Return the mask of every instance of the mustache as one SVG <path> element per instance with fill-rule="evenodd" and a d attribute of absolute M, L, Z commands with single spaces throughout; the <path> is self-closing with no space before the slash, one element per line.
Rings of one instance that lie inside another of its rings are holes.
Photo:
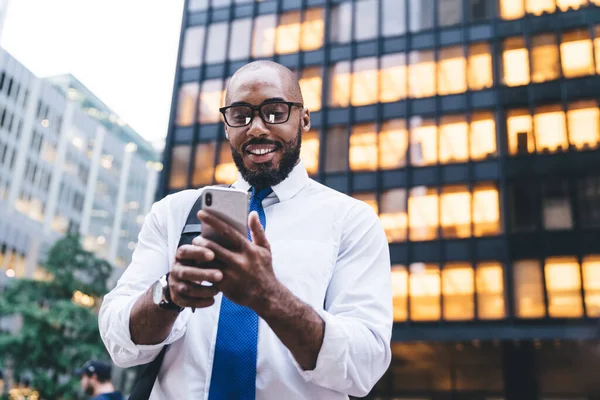
<path fill-rule="evenodd" d="M 277 150 L 281 147 L 281 143 L 265 138 L 253 138 L 243 144 L 242 149 L 243 152 L 245 152 L 248 146 L 253 145 L 274 145 Z"/>

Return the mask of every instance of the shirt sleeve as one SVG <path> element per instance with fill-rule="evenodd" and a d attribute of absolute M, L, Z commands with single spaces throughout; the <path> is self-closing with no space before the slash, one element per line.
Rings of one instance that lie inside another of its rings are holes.
<path fill-rule="evenodd" d="M 297 368 L 304 379 L 323 387 L 353 396 L 362 397 L 368 394 L 390 365 L 391 359 L 391 350 L 390 346 L 393 321 L 391 270 L 388 241 L 378 218 L 370 208 L 361 204 L 354 207 L 345 219 L 337 262 L 326 294 L 324 310 L 317 310 L 325 322 L 324 338 L 315 369 L 310 371 L 305 371 L 295 362 Z"/>
<path fill-rule="evenodd" d="M 137 345 L 132 341 L 129 328 L 131 310 L 136 301 L 163 275 L 169 271 L 170 267 L 168 252 L 166 214 L 164 200 L 154 204 L 150 212 L 146 217 L 138 238 L 137 246 L 133 254 L 131 263 L 119 280 L 115 288 L 105 296 L 99 312 L 99 327 L 101 337 L 111 357 L 117 366 L 125 368 L 148 363 L 156 357 L 164 345 L 173 343 L 184 335 L 190 310 L 186 309 L 180 313 L 169 336 L 161 343 L 153 345 Z"/>

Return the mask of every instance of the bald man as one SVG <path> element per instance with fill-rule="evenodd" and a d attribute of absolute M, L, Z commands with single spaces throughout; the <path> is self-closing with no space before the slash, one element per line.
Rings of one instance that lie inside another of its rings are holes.
<path fill-rule="evenodd" d="M 151 399 L 199 399 L 218 400 L 291 399 L 332 400 L 366 396 L 388 367 L 391 359 L 392 302 L 389 251 L 386 236 L 377 216 L 368 205 L 311 180 L 299 156 L 303 133 L 310 130 L 310 113 L 305 107 L 297 78 L 288 68 L 270 61 L 257 61 L 244 66 L 234 74 L 227 89 L 226 106 L 220 109 L 225 125 L 225 131 L 239 175 L 233 187 L 250 193 L 249 238 L 239 233 L 223 221 L 204 211 L 198 213 L 199 223 L 208 225 L 229 239 L 229 249 L 198 235 L 190 245 L 177 246 L 190 209 L 204 189 L 187 190 L 168 196 L 155 204 L 145 220 L 132 261 L 114 290 L 105 297 L 100 313 L 101 335 L 115 363 L 124 368 L 151 362 L 167 344 L 167 350 L 151 394 Z"/>

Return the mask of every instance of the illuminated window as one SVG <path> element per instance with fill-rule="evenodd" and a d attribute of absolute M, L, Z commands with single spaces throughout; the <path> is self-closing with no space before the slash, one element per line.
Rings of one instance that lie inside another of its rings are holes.
<path fill-rule="evenodd" d="M 218 184 L 231 184 L 236 181 L 238 175 L 238 171 L 232 157 L 231 149 L 228 142 L 222 142 L 220 145 L 218 163 L 215 169 L 215 182 Z"/>
<path fill-rule="evenodd" d="M 404 99 L 407 97 L 407 78 L 406 55 L 403 53 L 397 54 L 385 55 L 381 57 L 380 84 L 380 101 L 385 103 L 388 102 L 392 102 Z"/>
<path fill-rule="evenodd" d="M 533 37 L 532 42 L 531 59 L 532 57 L 532 82 L 544 82 L 560 78 L 560 69 L 558 45 L 554 34 L 546 34 Z"/>
<path fill-rule="evenodd" d="M 183 145 L 181 146 L 174 146 L 172 151 L 171 158 L 172 156 L 171 162 L 169 182 L 169 189 L 181 189 L 187 187 L 188 166 L 189 166 L 191 154 L 191 147 Z"/>
<path fill-rule="evenodd" d="M 319 158 L 319 139 L 317 131 L 311 130 L 311 131 L 304 133 L 302 139 L 302 143 L 300 156 L 307 171 L 309 175 L 313 175 L 317 174 L 318 170 Z"/>
<path fill-rule="evenodd" d="M 456 46 L 457 47 L 442 48 L 439 53 L 438 76 L 438 94 L 443 95 L 459 93 L 465 92 L 467 87 L 466 76 L 466 70 L 467 68 L 466 61 L 462 47 Z"/>
<path fill-rule="evenodd" d="M 199 102 L 199 111 L 198 122 L 202 124 L 205 123 L 217 123 L 220 119 L 219 107 L 221 107 L 223 96 L 223 81 L 220 79 L 213 79 L 202 82 L 202 87 Z"/>
<path fill-rule="evenodd" d="M 408 134 L 405 120 L 401 119 L 396 119 L 383 122 L 379 136 L 379 166 L 383 169 L 393 169 L 403 167 L 406 165 L 406 155 L 408 144 Z"/>
<path fill-rule="evenodd" d="M 568 147 L 566 131 L 566 119 L 564 113 L 559 106 L 547 106 L 538 108 L 534 117 L 534 127 L 536 148 L 538 152 L 549 152 L 566 151 Z"/>
<path fill-rule="evenodd" d="M 507 128 L 509 149 L 510 155 L 520 155 L 535 152 L 535 142 L 533 138 L 533 132 L 532 119 L 527 110 L 512 110 L 507 113 Z"/>
<path fill-rule="evenodd" d="M 437 149 L 438 145 L 437 140 L 437 128 L 434 121 L 430 120 L 424 120 L 420 117 L 413 117 L 410 121 L 410 149 L 411 165 L 416 166 L 423 166 L 435 164 L 437 163 Z"/>
<path fill-rule="evenodd" d="M 207 45 L 205 60 L 206 63 L 221 63 L 225 61 L 228 39 L 228 25 L 227 21 L 222 23 L 216 23 L 209 25 Z"/>
<path fill-rule="evenodd" d="M 562 11 L 566 11 L 570 9 L 576 10 L 580 8 L 582 6 L 586 6 L 587 4 L 587 0 L 556 0 L 556 1 L 558 8 L 562 10 Z"/>
<path fill-rule="evenodd" d="M 583 150 L 596 148 L 600 143 L 600 128 L 599 123 L 600 119 L 600 115 L 598 107 L 595 101 L 580 101 L 569 105 L 569 109 L 567 112 L 568 127 L 570 144 L 575 146 L 579 150 Z"/>
<path fill-rule="evenodd" d="M 180 87 L 177 105 L 177 111 L 176 124 L 179 126 L 189 126 L 193 124 L 195 119 L 196 101 L 198 97 L 199 89 L 199 84 L 195 82 L 193 83 L 186 83 Z"/>
<path fill-rule="evenodd" d="M 462 20 L 462 0 L 438 0 L 438 24 L 441 26 L 449 26 L 453 25 L 460 24 Z"/>
<path fill-rule="evenodd" d="M 377 198 L 375 193 L 356 193 L 352 195 L 356 199 L 366 203 L 369 207 L 371 207 L 373 211 L 377 214 L 379 213 Z"/>
<path fill-rule="evenodd" d="M 434 264 L 415 263 L 410 265 L 410 275 L 409 279 L 410 297 L 410 316 L 412 321 L 433 321 L 441 319 L 440 290 L 440 272 L 438 266 Z"/>
<path fill-rule="evenodd" d="M 417 32 L 433 28 L 434 20 L 434 0 L 409 0 L 409 27 L 411 32 Z"/>
<path fill-rule="evenodd" d="M 406 33 L 406 0 L 382 0 L 382 32 L 383 36 L 398 36 Z"/>
<path fill-rule="evenodd" d="M 560 47 L 563 72 L 564 76 L 569 78 L 594 74 L 594 64 L 592 52 L 592 43 L 587 30 L 578 30 L 580 31 L 566 32 L 562 33 L 562 41 Z"/>
<path fill-rule="evenodd" d="M 263 57 L 269 57 L 273 55 L 275 46 L 276 20 L 276 16 L 274 13 L 269 15 L 262 15 L 255 18 L 254 22 L 252 46 L 252 56 L 256 58 Z"/>
<path fill-rule="evenodd" d="M 500 13 L 502 18 L 508 20 L 521 18 L 525 15 L 524 0 L 500 0 Z"/>
<path fill-rule="evenodd" d="M 192 184 L 195 187 L 212 184 L 213 179 L 215 150 L 215 143 L 201 143 L 196 146 L 195 163 Z"/>
<path fill-rule="evenodd" d="M 443 267 L 441 276 L 442 286 L 442 291 L 444 298 L 444 310 L 443 314 L 445 320 L 473 320 L 475 315 L 474 304 L 474 271 L 471 265 L 466 263 L 448 263 Z"/>
<path fill-rule="evenodd" d="M 378 152 L 376 128 L 375 124 L 354 125 L 350 138 L 350 155 L 349 153 L 350 168 L 354 171 L 358 171 L 377 170 L 378 162 Z"/>
<path fill-rule="evenodd" d="M 439 222 L 438 215 L 439 210 L 438 203 L 438 197 L 436 189 L 423 187 L 410 188 L 410 195 L 408 204 L 409 214 L 409 236 L 412 241 L 419 241 L 432 240 L 437 238 Z"/>
<path fill-rule="evenodd" d="M 469 46 L 468 53 L 468 85 L 471 90 L 478 90 L 493 87 L 492 60 L 490 49 L 490 45 L 487 43 L 479 43 Z"/>
<path fill-rule="evenodd" d="M 515 292 L 515 307 L 516 315 L 521 318 L 540 318 L 546 315 L 545 309 L 541 270 L 539 262 L 531 260 L 524 260 L 513 263 L 514 284 Z"/>
<path fill-rule="evenodd" d="M 468 190 L 467 186 L 460 185 L 458 186 L 447 186 L 442 188 L 440 199 L 441 210 L 440 212 L 441 216 L 442 236 L 445 238 L 465 238 L 471 236 L 471 195 Z"/>
<path fill-rule="evenodd" d="M 391 276 L 393 301 L 393 314 L 395 322 L 402 322 L 407 320 L 408 316 L 407 300 L 408 296 L 408 273 L 405 266 L 395 265 L 392 268 Z"/>
<path fill-rule="evenodd" d="M 236 19 L 232 21 L 231 32 L 231 38 L 229 45 L 228 56 L 229 60 L 240 60 L 247 59 L 250 55 L 250 51 L 252 35 L 251 36 L 252 28 L 252 18 L 245 18 L 243 19 Z"/>
<path fill-rule="evenodd" d="M 329 129 L 326 136 L 325 172 L 342 172 L 347 171 L 348 167 L 349 144 L 348 141 L 348 131 L 347 127 L 335 126 Z"/>
<path fill-rule="evenodd" d="M 489 112 L 480 112 L 472 115 L 470 127 L 470 151 L 471 159 L 476 160 L 482 160 L 495 155 L 497 151 L 496 144 L 496 135 L 494 115 Z"/>
<path fill-rule="evenodd" d="M 414 51 L 409 54 L 409 93 L 411 97 L 418 98 L 434 96 L 436 93 L 436 65 L 434 59 L 433 51 Z"/>
<path fill-rule="evenodd" d="M 276 54 L 285 54 L 298 52 L 300 44 L 300 37 L 301 29 L 300 20 L 301 16 L 299 11 L 292 11 L 290 12 L 282 13 L 277 27 L 276 40 Z"/>
<path fill-rule="evenodd" d="M 538 15 L 542 15 L 544 12 L 549 13 L 554 13 L 556 10 L 555 4 L 555 0 L 525 0 L 526 4 L 526 11 L 531 14 Z"/>
<path fill-rule="evenodd" d="M 309 51 L 318 49 L 322 47 L 324 38 L 324 8 L 311 8 L 306 10 L 305 10 L 303 18 L 301 42 L 301 49 L 304 51 Z"/>
<path fill-rule="evenodd" d="M 548 312 L 550 317 L 558 318 L 573 317 L 579 318 L 583 316 L 583 310 L 581 294 L 581 278 L 579 264 L 574 257 L 554 257 L 546 260 L 545 269 L 546 284 L 548 299 Z"/>
<path fill-rule="evenodd" d="M 332 8 L 331 13 L 331 19 L 329 27 L 330 29 L 330 40 L 334 43 L 347 43 L 351 41 L 352 25 L 352 2 L 344 2 Z"/>
<path fill-rule="evenodd" d="M 596 73 L 600 75 L 600 26 L 596 26 L 595 31 L 594 42 L 594 46 L 596 65 Z M 600 6 L 600 0 L 593 0 L 596 2 L 595 4 Z"/>
<path fill-rule="evenodd" d="M 352 79 L 352 90 L 351 99 L 352 105 L 357 106 L 372 104 L 378 102 L 378 79 L 377 58 L 373 57 L 354 60 L 354 65 Z"/>
<path fill-rule="evenodd" d="M 583 282 L 585 294 L 585 299 L 586 309 L 588 317 L 595 318 L 600 317 L 600 256 L 595 255 L 595 256 L 584 257 L 582 266 L 583 272 Z"/>
<path fill-rule="evenodd" d="M 407 238 L 407 209 L 406 190 L 402 189 L 391 189 L 393 190 L 384 191 L 381 195 L 381 208 L 379 217 L 386 233 L 387 238 L 389 243 L 398 242 L 404 242 Z"/>
<path fill-rule="evenodd" d="M 505 310 L 503 276 L 503 269 L 501 264 L 494 262 L 478 263 L 476 270 L 476 280 L 478 307 L 478 317 L 481 319 L 498 319 L 505 318 Z"/>
<path fill-rule="evenodd" d="M 312 111 L 317 111 L 321 109 L 322 78 L 321 77 L 321 68 L 317 67 L 303 69 L 299 82 L 304 100 L 305 107 Z"/>
<path fill-rule="evenodd" d="M 551 230 L 572 229 L 573 225 L 568 184 L 564 181 L 555 181 L 542 184 L 542 202 L 544 229 Z"/>
<path fill-rule="evenodd" d="M 204 44 L 205 30 L 204 26 L 196 26 L 187 29 L 183 41 L 183 48 L 181 58 L 181 68 L 188 68 L 200 66 L 202 63 Z"/>
<path fill-rule="evenodd" d="M 508 86 L 517 86 L 529 84 L 530 79 L 530 72 L 528 56 L 528 52 L 525 46 L 524 39 L 521 37 L 507 39 L 504 43 L 503 60 L 503 63 L 504 84 Z"/>
<path fill-rule="evenodd" d="M 447 116 L 441 118 L 439 130 L 439 158 L 441 163 L 452 163 L 468 161 L 469 156 L 468 133 L 469 128 L 464 117 L 460 116 Z"/>
<path fill-rule="evenodd" d="M 355 2 L 354 13 L 354 19 L 358 22 L 354 24 L 354 40 L 359 41 L 371 39 L 375 38 L 377 35 L 377 31 L 379 23 L 378 18 L 379 11 L 378 8 L 378 0 L 358 0 Z"/>
<path fill-rule="evenodd" d="M 473 192 L 473 222 L 474 236 L 479 237 L 484 236 L 497 235 L 501 233 L 499 199 L 499 193 L 497 187 L 492 184 L 477 184 Z"/>
<path fill-rule="evenodd" d="M 346 61 L 342 61 L 335 64 L 330 70 L 330 80 L 329 101 L 329 105 L 333 107 L 349 107 L 351 81 L 350 62 Z M 349 4 L 348 2 L 343 4 Z"/>

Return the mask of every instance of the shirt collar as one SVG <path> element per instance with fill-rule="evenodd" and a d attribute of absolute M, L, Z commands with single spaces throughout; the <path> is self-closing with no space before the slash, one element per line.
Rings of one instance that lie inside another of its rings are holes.
<path fill-rule="evenodd" d="M 272 187 L 273 191 L 278 198 L 280 202 L 288 200 L 295 196 L 309 181 L 309 176 L 301 159 L 295 166 L 288 176 L 288 177 L 278 184 Z M 250 189 L 251 185 L 246 181 L 244 179 L 238 171 L 238 180 L 232 185 L 237 189 L 247 191 Z"/>

